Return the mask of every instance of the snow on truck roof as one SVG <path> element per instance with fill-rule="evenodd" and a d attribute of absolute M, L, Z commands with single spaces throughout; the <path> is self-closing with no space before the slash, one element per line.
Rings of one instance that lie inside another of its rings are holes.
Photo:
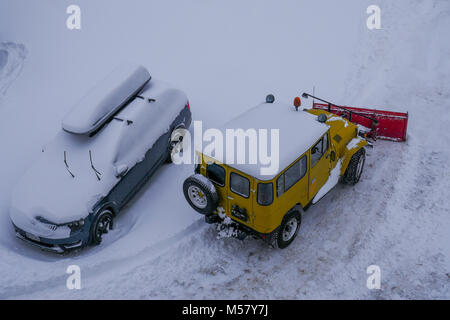
<path fill-rule="evenodd" d="M 225 163 L 231 167 L 253 176 L 260 180 L 271 180 L 280 172 L 292 163 L 312 146 L 321 136 L 327 132 L 329 126 L 318 121 L 316 116 L 304 111 L 295 111 L 294 107 L 290 105 L 281 103 L 262 103 L 228 122 L 220 129 L 226 137 L 226 129 L 243 129 L 244 131 L 250 129 L 267 129 L 268 142 L 267 149 L 267 154 L 270 155 L 272 143 L 270 129 L 279 129 L 279 169 L 276 173 L 268 175 L 261 175 L 261 165 L 258 160 L 258 164 L 248 164 L 228 163 L 223 159 Z M 249 149 L 247 143 L 246 150 L 246 163 L 248 163 L 248 157 Z M 237 143 L 235 143 L 235 156 L 237 151 Z M 258 144 L 258 153 L 260 148 Z M 211 154 L 205 154 L 211 157 Z"/>
<path fill-rule="evenodd" d="M 121 108 L 149 82 L 151 77 L 149 73 L 143 66 L 128 63 L 117 66 L 111 73 L 88 92 L 73 108 L 63 119 L 62 126 L 65 131 L 76 134 L 90 134 L 99 128 L 115 113 Z"/>

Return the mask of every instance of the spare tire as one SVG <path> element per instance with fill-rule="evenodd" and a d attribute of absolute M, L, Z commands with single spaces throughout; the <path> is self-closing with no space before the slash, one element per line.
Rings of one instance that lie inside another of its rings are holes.
<path fill-rule="evenodd" d="M 200 174 L 194 174 L 185 180 L 183 187 L 183 191 L 186 199 L 193 209 L 202 214 L 209 215 L 216 209 L 218 205 L 219 197 L 217 192 L 212 182 L 202 175 Z"/>

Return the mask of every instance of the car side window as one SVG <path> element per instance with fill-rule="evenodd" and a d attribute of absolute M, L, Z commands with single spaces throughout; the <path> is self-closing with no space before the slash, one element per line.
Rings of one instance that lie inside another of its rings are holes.
<path fill-rule="evenodd" d="M 225 169 L 221 166 L 217 164 L 213 163 L 212 164 L 208 164 L 206 170 L 206 176 L 213 182 L 219 185 L 220 186 L 224 186 L 225 184 L 225 175 L 226 177 Z"/>
<path fill-rule="evenodd" d="M 250 181 L 246 178 L 236 173 L 232 172 L 230 176 L 230 187 L 231 191 L 243 197 L 248 198 L 250 193 Z"/>
<path fill-rule="evenodd" d="M 306 155 L 297 161 L 282 174 L 277 180 L 277 194 L 278 198 L 282 194 L 288 190 L 300 180 L 304 177 L 307 171 L 307 159 Z"/>
<path fill-rule="evenodd" d="M 328 149 L 328 138 L 326 133 L 322 138 L 317 144 L 312 147 L 311 152 L 311 168 L 314 167 L 317 163 L 322 157 Z"/>

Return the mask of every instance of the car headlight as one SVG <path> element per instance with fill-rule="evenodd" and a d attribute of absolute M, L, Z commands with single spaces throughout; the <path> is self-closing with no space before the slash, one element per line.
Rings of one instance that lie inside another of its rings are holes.
<path fill-rule="evenodd" d="M 84 219 L 80 219 L 80 220 L 72 222 L 66 224 L 71 230 L 72 232 L 78 230 L 82 227 L 83 227 L 85 223 Z"/>

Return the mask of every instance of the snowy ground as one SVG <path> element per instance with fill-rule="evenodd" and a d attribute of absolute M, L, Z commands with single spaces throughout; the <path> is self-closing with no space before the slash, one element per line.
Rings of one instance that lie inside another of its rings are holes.
<path fill-rule="evenodd" d="M 382 10 L 382 30 L 369 31 L 365 25 L 367 1 L 226 1 L 62 1 L 21 1 L 4 0 L 0 5 L 0 298 L 200 298 L 277 298 L 284 299 L 407 298 L 450 298 L 450 184 L 449 113 L 450 43 L 446 34 L 450 27 L 450 2 L 435 0 L 377 1 Z M 287 250 L 274 250 L 255 240 L 216 239 L 214 228 L 204 224 L 200 216 L 189 207 L 182 194 L 181 183 L 194 169 L 189 166 L 164 166 L 151 180 L 118 219 L 116 228 L 101 246 L 63 257 L 42 253 L 16 240 L 8 218 L 8 205 L 11 187 L 39 150 L 60 128 L 60 120 L 77 98 L 117 62 L 124 59 L 143 62 L 155 77 L 170 81 L 188 93 L 194 118 L 212 126 L 218 126 L 261 101 L 271 91 L 278 100 L 290 102 L 293 97 L 316 86 L 316 93 L 339 103 L 409 111 L 410 119 L 407 143 L 376 142 L 375 149 L 369 149 L 363 180 L 356 186 L 338 186 L 305 214 L 298 238 Z M 65 7 L 75 2 L 82 8 L 82 31 L 70 31 L 65 28 Z M 66 267 L 73 264 L 80 265 L 82 273 L 82 290 L 66 289 Z M 373 264 L 381 266 L 382 290 L 368 290 L 366 268 Z"/>

